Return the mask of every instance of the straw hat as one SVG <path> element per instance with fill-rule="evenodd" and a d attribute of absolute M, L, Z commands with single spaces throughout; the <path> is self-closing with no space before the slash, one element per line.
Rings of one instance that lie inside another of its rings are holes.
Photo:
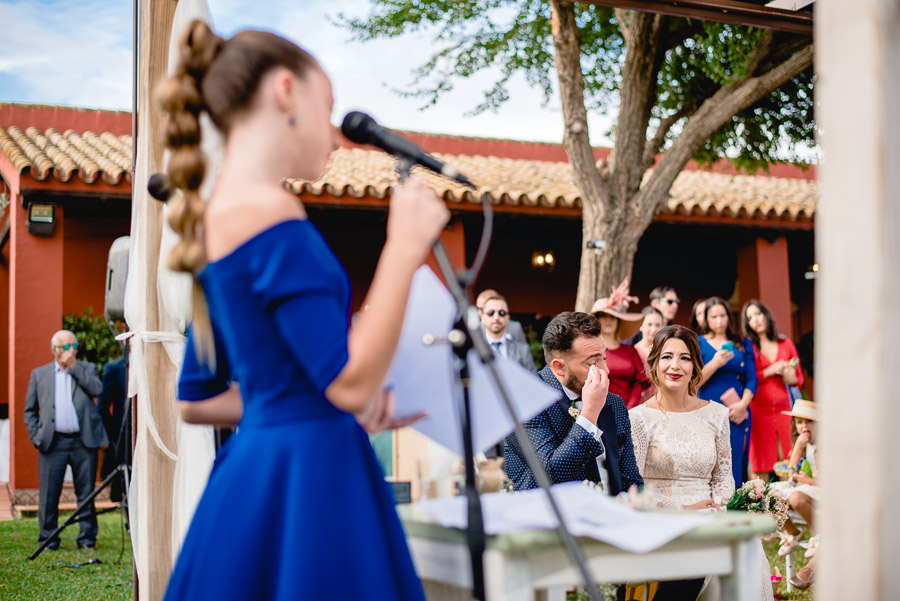
<path fill-rule="evenodd" d="M 818 413 L 816 405 L 814 402 L 800 399 L 796 401 L 792 411 L 782 411 L 781 413 L 789 416 L 818 421 Z"/>
<path fill-rule="evenodd" d="M 613 290 L 612 294 L 608 297 L 598 299 L 593 305 L 590 312 L 591 314 L 606 313 L 622 320 L 629 321 L 638 321 L 643 319 L 643 315 L 639 313 L 631 313 L 627 312 L 627 307 L 630 302 L 638 302 L 638 298 L 633 296 L 629 296 L 628 277 Z"/>

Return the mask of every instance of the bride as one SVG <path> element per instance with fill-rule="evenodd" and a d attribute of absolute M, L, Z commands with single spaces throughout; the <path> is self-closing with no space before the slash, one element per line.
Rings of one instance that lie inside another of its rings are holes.
<path fill-rule="evenodd" d="M 702 400 L 696 396 L 702 374 L 702 363 L 697 335 L 687 328 L 675 325 L 662 328 L 654 338 L 648 361 L 651 379 L 658 393 L 646 402 L 629 411 L 637 466 L 644 479 L 646 490 L 652 490 L 659 506 L 695 510 L 720 511 L 734 492 L 731 459 L 730 432 L 728 409 L 723 405 Z M 695 599 L 704 584 L 703 579 L 673 583 L 661 583 L 656 599 Z M 761 569 L 763 581 L 763 599 L 773 599 L 768 565 L 763 554 Z M 719 598 L 718 582 L 707 582 L 704 599 Z"/>

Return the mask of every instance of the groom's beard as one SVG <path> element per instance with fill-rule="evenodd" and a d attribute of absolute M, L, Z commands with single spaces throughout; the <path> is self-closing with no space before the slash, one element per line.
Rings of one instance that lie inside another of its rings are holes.
<path fill-rule="evenodd" d="M 579 379 L 571 369 L 567 365 L 567 372 L 566 379 L 563 385 L 568 389 L 576 393 L 580 396 L 585 384 L 584 380 Z"/>

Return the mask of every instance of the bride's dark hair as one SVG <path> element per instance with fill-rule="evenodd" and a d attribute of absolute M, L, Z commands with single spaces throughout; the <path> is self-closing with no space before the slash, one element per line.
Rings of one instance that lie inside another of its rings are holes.
<path fill-rule="evenodd" d="M 179 42 L 179 64 L 173 75 L 161 83 L 157 90 L 158 102 L 168 116 L 165 133 L 166 146 L 172 151 L 168 163 L 168 174 L 173 185 L 182 190 L 168 201 L 168 223 L 181 238 L 168 257 L 169 269 L 191 273 L 194 277 L 193 298 L 193 328 L 198 354 L 210 363 L 214 361 L 212 332 L 205 297 L 195 276 L 206 263 L 202 234 L 203 201 L 198 192 L 206 173 L 206 159 L 200 148 L 200 114 L 205 111 L 219 130 L 227 137 L 237 119 L 252 108 L 261 79 L 274 68 L 285 67 L 301 78 L 318 65 L 312 56 L 288 40 L 268 32 L 248 30 L 240 32 L 227 40 L 217 36 L 204 21 L 194 20 L 188 25 Z"/>

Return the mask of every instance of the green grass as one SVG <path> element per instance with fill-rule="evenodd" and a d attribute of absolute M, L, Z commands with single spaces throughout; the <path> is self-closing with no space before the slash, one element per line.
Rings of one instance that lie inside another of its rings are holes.
<path fill-rule="evenodd" d="M 4 601 L 67 601 L 132 600 L 132 556 L 130 538 L 124 532 L 121 511 L 115 511 L 99 516 L 99 532 L 96 550 L 78 550 L 75 541 L 78 531 L 78 524 L 72 524 L 62 532 L 60 549 L 56 551 L 45 550 L 33 561 L 26 560 L 37 548 L 38 523 L 35 517 L 0 522 L 0 598 Z M 92 559 L 99 559 L 101 563 L 87 564 Z M 66 567 L 84 564 L 79 568 Z M 66 516 L 60 516 L 60 525 Z"/>

